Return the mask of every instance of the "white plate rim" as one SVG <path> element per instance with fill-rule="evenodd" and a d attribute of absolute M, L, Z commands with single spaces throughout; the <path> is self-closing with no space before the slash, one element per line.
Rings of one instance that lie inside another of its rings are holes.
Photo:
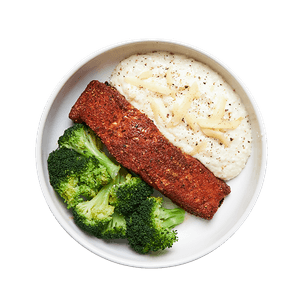
<path fill-rule="evenodd" d="M 134 40 L 126 41 L 110 45 L 95 52 L 81 60 L 65 75 L 57 85 L 51 94 L 44 108 L 39 124 L 36 140 L 36 169 L 41 189 L 48 205 L 55 218 L 68 234 L 75 239 L 78 243 L 97 255 L 102 257 L 110 261 L 124 265 L 133 267 L 146 268 L 159 268 L 177 266 L 193 261 L 208 254 L 226 242 L 242 225 L 248 217 L 256 202 L 262 189 L 266 173 L 267 163 L 267 139 L 265 125 L 260 111 L 251 93 L 239 77 L 235 74 L 233 70 L 216 57 L 201 49 L 181 42 L 169 40 L 153 39 L 148 39 L 144 40 Z M 45 179 L 41 160 L 42 156 L 41 152 L 42 136 L 48 114 L 54 100 L 69 78 L 88 62 L 97 56 L 112 49 L 129 44 L 144 43 L 146 42 L 153 43 L 167 43 L 179 45 L 189 48 L 201 53 L 215 61 L 230 73 L 238 82 L 242 87 L 250 99 L 252 105 L 258 118 L 259 124 L 262 131 L 262 148 L 261 155 L 262 157 L 261 168 L 256 189 L 250 203 L 242 216 L 232 228 L 221 238 L 215 243 L 203 252 L 199 252 L 191 257 L 178 260 L 171 263 L 161 264 L 132 263 L 127 260 L 122 258 L 118 259 L 104 252 L 101 254 L 90 242 L 76 234 L 65 221 L 54 206 L 51 196 L 46 185 L 49 181 Z"/>

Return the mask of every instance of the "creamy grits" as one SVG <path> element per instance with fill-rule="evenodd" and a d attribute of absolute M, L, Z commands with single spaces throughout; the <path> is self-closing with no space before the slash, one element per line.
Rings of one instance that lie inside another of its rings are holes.
<path fill-rule="evenodd" d="M 245 166 L 251 152 L 251 129 L 249 116 L 239 96 L 229 84 L 216 72 L 204 64 L 182 55 L 165 52 L 153 52 L 151 53 L 134 55 L 120 62 L 111 75 L 110 84 L 115 87 L 135 107 L 152 119 L 162 134 L 173 144 L 200 161 L 218 177 L 224 180 L 229 180 L 237 176 Z"/>

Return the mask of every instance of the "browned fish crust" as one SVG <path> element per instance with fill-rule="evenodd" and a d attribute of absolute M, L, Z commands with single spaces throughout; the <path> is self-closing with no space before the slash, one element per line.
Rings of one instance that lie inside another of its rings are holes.
<path fill-rule="evenodd" d="M 192 214 L 210 220 L 214 215 L 225 196 L 230 193 L 230 187 L 223 181 L 219 179 L 200 162 L 196 159 L 184 153 L 180 149 L 169 142 L 160 132 L 151 119 L 134 107 L 114 88 L 108 85 L 95 80 L 90 82 L 71 110 L 69 116 L 74 122 L 87 124 L 101 139 L 115 159 L 125 167 L 142 177 L 146 182 L 169 198 L 176 204 Z"/>

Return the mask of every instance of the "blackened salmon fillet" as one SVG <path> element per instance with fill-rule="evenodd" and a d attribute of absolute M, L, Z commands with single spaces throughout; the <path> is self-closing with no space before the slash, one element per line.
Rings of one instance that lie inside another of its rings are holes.
<path fill-rule="evenodd" d="M 93 80 L 88 85 L 71 109 L 69 116 L 75 123 L 85 123 L 99 136 L 109 151 L 121 165 L 137 174 L 146 182 L 188 212 L 205 219 L 211 219 L 224 199 L 230 192 L 230 187 L 223 181 L 218 178 L 198 160 L 186 154 L 179 148 L 170 143 L 161 133 L 151 119 L 134 107 L 113 87 L 108 84 Z"/>

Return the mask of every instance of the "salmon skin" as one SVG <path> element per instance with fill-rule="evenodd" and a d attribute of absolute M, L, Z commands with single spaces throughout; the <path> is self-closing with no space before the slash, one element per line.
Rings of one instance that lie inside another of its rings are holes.
<path fill-rule="evenodd" d="M 70 111 L 69 118 L 76 123 L 85 123 L 99 136 L 109 151 L 121 165 L 137 174 L 146 182 L 189 213 L 205 219 L 212 219 L 224 199 L 230 192 L 230 188 L 225 182 L 218 178 L 198 160 L 186 154 L 179 148 L 170 143 L 160 132 L 151 119 L 134 107 L 113 87 L 108 84 L 93 80 L 88 85 Z"/>

